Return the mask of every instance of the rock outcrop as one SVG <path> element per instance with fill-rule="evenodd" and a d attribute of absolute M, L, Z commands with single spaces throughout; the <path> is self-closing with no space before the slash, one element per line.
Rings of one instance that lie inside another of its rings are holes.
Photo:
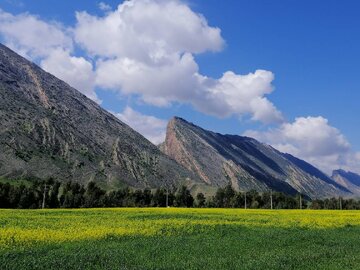
<path fill-rule="evenodd" d="M 349 172 L 342 170 L 334 170 L 331 177 L 334 181 L 350 190 L 356 197 L 360 197 L 360 175 L 353 172 Z"/>

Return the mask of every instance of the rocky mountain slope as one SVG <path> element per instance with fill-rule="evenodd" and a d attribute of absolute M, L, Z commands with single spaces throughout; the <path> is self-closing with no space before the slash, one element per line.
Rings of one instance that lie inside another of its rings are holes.
<path fill-rule="evenodd" d="M 136 187 L 157 187 L 167 185 L 178 185 L 185 180 L 190 178 L 195 179 L 194 175 L 161 152 L 158 148 L 128 126 L 106 111 L 72 87 L 23 58 L 4 46 L 0 44 L 0 177 L 13 178 L 32 178 L 45 179 L 51 177 L 63 181 L 71 180 L 85 183 L 91 180 L 95 180 L 105 186 L 116 187 L 124 185 Z"/>
<path fill-rule="evenodd" d="M 352 172 L 347 172 L 343 170 L 334 170 L 331 177 L 334 181 L 350 190 L 354 195 L 359 196 L 360 196 L 360 175 L 357 174 Z"/>
<path fill-rule="evenodd" d="M 165 142 L 159 147 L 162 151 L 190 170 L 197 174 L 208 185 L 219 187 L 231 183 L 236 190 L 246 190 L 255 189 L 261 191 L 276 190 L 292 194 L 300 192 L 314 198 L 340 195 L 345 196 L 352 195 L 348 190 L 311 165 L 295 157 L 280 152 L 268 145 L 259 142 L 251 138 L 232 135 L 224 135 L 205 130 L 180 118 L 175 117 L 169 122 Z"/>

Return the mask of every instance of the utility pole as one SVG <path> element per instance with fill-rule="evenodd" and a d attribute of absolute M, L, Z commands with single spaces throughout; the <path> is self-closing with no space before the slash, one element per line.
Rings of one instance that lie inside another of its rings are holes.
<path fill-rule="evenodd" d="M 341 211 L 342 209 L 342 199 L 343 198 L 339 197 L 339 207 Z"/>
<path fill-rule="evenodd" d="M 302 209 L 302 197 L 300 192 L 299 195 L 299 199 L 300 205 L 300 209 Z"/>
<path fill-rule="evenodd" d="M 168 208 L 169 207 L 168 202 L 168 186 L 166 189 L 166 207 Z"/>
<path fill-rule="evenodd" d="M 245 209 L 247 209 L 247 201 L 246 190 L 245 193 Z"/>
<path fill-rule="evenodd" d="M 271 211 L 273 208 L 273 202 L 272 189 L 270 192 L 270 197 Z"/>
<path fill-rule="evenodd" d="M 47 186 L 45 182 L 45 185 L 43 194 L 42 209 L 46 208 L 45 207 L 45 203 L 46 197 Z"/>

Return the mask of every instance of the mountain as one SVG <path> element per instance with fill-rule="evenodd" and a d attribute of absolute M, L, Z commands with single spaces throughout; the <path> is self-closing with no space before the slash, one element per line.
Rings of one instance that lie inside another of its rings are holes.
<path fill-rule="evenodd" d="M 351 195 L 350 191 L 330 178 L 319 170 L 304 161 L 290 155 L 282 153 L 268 145 L 259 142 L 252 138 L 233 135 L 224 135 L 203 129 L 176 116 L 168 123 L 165 143 L 160 145 L 160 149 L 185 167 L 197 174 L 203 182 L 216 187 L 221 187 L 230 183 L 235 189 L 243 191 L 253 189 L 260 191 L 276 190 L 292 194 L 300 192 L 312 198 L 316 198 L 341 195 L 346 196 Z"/>
<path fill-rule="evenodd" d="M 158 148 L 138 133 L 72 87 L 0 44 L 0 177 L 12 179 L 17 178 L 24 178 L 45 179 L 52 177 L 61 181 L 73 180 L 83 183 L 94 180 L 104 186 L 111 187 L 129 186 L 136 187 L 160 187 L 166 185 L 178 185 L 186 180 L 190 182 L 196 178 L 193 174 L 162 153 Z"/>
<path fill-rule="evenodd" d="M 334 170 L 331 177 L 334 181 L 350 190 L 354 195 L 359 196 L 360 196 L 360 175 L 357 174 L 352 172 L 347 172 L 343 170 Z"/>

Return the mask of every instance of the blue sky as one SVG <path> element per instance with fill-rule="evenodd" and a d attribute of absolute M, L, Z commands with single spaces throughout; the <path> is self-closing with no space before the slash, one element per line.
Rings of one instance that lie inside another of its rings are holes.
<path fill-rule="evenodd" d="M 302 1 L 232 0 L 225 1 L 206 0 L 176 1 L 175 8 L 185 6 L 195 15 L 202 14 L 208 23 L 207 27 L 220 29 L 221 33 L 215 41 L 209 41 L 208 35 L 198 40 L 194 46 L 188 44 L 179 53 L 181 59 L 183 53 L 189 52 L 197 65 L 197 74 L 211 78 L 211 84 L 217 84 L 225 71 L 232 71 L 237 76 L 256 72 L 256 70 L 265 70 L 274 74 L 274 80 L 270 79 L 260 87 L 272 86 L 274 90 L 260 91 L 259 97 L 267 99 L 275 108 L 271 113 L 276 114 L 275 110 L 281 113 L 283 120 L 275 116 L 265 120 L 263 116 L 254 119 L 257 109 L 249 108 L 242 109 L 241 99 L 243 95 L 231 95 L 230 108 L 218 113 L 212 113 L 217 104 L 206 107 L 206 100 L 192 102 L 177 93 L 176 98 L 168 97 L 169 104 L 160 106 L 158 101 L 144 101 L 144 92 L 136 91 L 137 83 L 120 81 L 112 84 L 105 82 L 94 84 L 96 95 L 102 106 L 144 133 L 148 133 L 158 139 L 159 132 L 151 129 L 164 129 L 163 123 L 174 115 L 183 117 L 205 128 L 223 133 L 251 135 L 282 150 L 295 154 L 317 165 L 327 172 L 334 167 L 341 167 L 357 171 L 360 146 L 360 126 L 358 101 L 360 97 L 360 79 L 359 72 L 360 52 L 360 18 L 358 14 L 360 7 L 360 1 L 314 1 L 306 0 Z M 60 24 L 59 29 L 67 34 L 68 28 L 74 29 L 79 22 L 74 12 L 85 11 L 93 18 L 100 19 L 115 13 L 121 1 L 103 1 L 101 10 L 100 1 L 8 0 L 0 0 L 2 12 L 16 17 L 24 13 L 50 25 Z M 43 53 L 34 53 L 27 47 L 34 46 L 0 29 L 1 40 L 32 60 L 47 68 L 51 73 L 61 72 L 51 68 L 51 61 L 45 61 L 48 56 Z M 81 42 L 75 41 L 71 49 L 64 45 L 70 56 L 86 59 L 96 69 L 97 62 L 104 57 L 98 46 L 91 54 L 92 43 L 84 38 Z M 153 1 L 161 7 L 165 1 Z M 9 23 L 3 14 L 2 24 Z M 236 97 L 239 97 L 239 104 L 236 108 Z M 185 74 L 180 81 L 187 81 Z M 192 40 L 190 34 L 183 37 Z M 81 86 L 81 82 L 75 82 L 75 86 Z M 199 99 L 199 95 L 194 95 L 193 99 Z M 153 127 L 144 128 L 147 124 Z M 191 87 L 193 83 L 185 83 Z M 117 71 L 113 68 L 115 77 Z M 227 86 L 223 83 L 221 89 Z M 177 87 L 174 91 L 181 91 Z"/>

